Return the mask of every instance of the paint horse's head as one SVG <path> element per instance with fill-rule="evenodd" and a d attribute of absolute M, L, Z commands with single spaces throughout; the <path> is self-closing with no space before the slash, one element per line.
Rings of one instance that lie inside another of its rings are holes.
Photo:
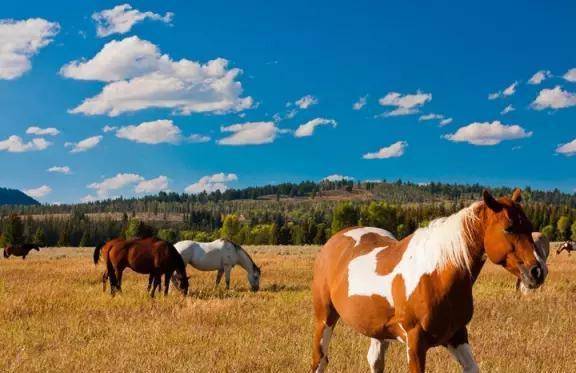
<path fill-rule="evenodd" d="M 251 290 L 255 292 L 259 290 L 260 284 L 261 271 L 259 267 L 255 264 L 253 262 L 253 266 L 252 271 L 248 271 L 248 280 L 250 284 L 251 288 Z"/>
<path fill-rule="evenodd" d="M 520 279 L 527 288 L 536 288 L 544 282 L 545 274 L 531 234 L 533 230 L 532 225 L 526 216 L 520 204 L 521 200 L 521 191 L 516 188 L 511 198 L 503 197 L 496 199 L 486 190 L 483 194 L 483 199 L 487 209 L 485 226 L 484 245 L 487 256 L 494 263 L 503 267 Z"/>

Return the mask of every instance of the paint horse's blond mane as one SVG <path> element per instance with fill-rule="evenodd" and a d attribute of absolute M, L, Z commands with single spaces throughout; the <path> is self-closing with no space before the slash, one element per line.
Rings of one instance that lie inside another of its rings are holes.
<path fill-rule="evenodd" d="M 451 264 L 462 270 L 470 272 L 471 260 L 469 245 L 473 238 L 474 227 L 478 220 L 477 210 L 482 202 L 477 202 L 447 217 L 438 218 L 429 223 L 427 227 L 418 229 L 412 237 L 409 245 L 421 248 L 427 252 L 423 255 L 436 263 L 436 269 L 443 269 L 446 265 Z"/>

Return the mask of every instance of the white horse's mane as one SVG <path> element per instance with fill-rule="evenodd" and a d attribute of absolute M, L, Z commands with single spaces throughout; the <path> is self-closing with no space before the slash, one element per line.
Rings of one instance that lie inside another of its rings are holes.
<path fill-rule="evenodd" d="M 468 245 L 472 239 L 473 229 L 474 224 L 478 221 L 477 208 L 482 202 L 477 202 L 447 217 L 438 218 L 430 222 L 427 227 L 418 229 L 414 234 L 409 245 L 417 245 L 427 252 L 431 260 L 434 260 L 438 269 L 444 268 L 448 263 L 454 265 L 459 269 L 470 272 L 471 264 L 471 259 Z"/>

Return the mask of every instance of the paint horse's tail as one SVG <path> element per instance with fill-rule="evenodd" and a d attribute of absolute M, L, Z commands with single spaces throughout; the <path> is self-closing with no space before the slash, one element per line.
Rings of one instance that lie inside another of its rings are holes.
<path fill-rule="evenodd" d="M 100 254 L 102 247 L 105 245 L 101 243 L 96 246 L 93 255 L 93 260 L 95 265 L 97 265 L 99 261 L 100 257 Z"/>

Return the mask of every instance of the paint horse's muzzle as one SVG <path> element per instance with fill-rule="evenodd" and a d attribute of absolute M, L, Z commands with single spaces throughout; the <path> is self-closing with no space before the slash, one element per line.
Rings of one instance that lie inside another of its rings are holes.
<path fill-rule="evenodd" d="M 526 287 L 530 289 L 534 289 L 540 286 L 544 282 L 545 276 L 545 271 L 541 266 L 539 262 L 528 269 L 524 267 L 521 270 L 522 281 Z"/>

